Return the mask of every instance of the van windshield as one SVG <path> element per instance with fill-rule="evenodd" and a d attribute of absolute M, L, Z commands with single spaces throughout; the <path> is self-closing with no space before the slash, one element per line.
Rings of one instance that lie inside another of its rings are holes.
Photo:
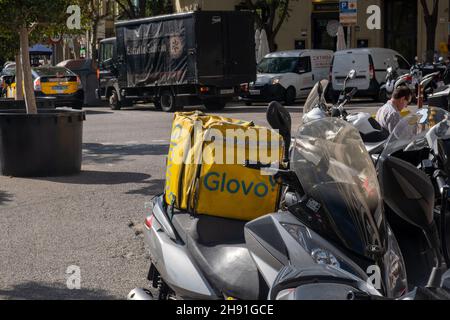
<path fill-rule="evenodd" d="M 276 57 L 272 58 L 264 58 L 260 63 L 257 69 L 258 73 L 270 73 L 274 74 L 295 72 L 295 69 L 297 65 L 298 59 L 297 57 Z"/>

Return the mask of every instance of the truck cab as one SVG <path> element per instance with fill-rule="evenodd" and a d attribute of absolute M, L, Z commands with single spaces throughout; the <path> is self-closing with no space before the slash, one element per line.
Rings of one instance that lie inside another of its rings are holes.
<path fill-rule="evenodd" d="M 118 66 L 116 46 L 116 37 L 108 38 L 100 41 L 98 55 L 98 66 L 97 75 L 98 81 L 97 98 L 99 99 L 108 101 L 110 108 L 114 110 L 118 110 L 125 104 L 125 100 L 120 95 L 120 90 L 118 84 Z"/>

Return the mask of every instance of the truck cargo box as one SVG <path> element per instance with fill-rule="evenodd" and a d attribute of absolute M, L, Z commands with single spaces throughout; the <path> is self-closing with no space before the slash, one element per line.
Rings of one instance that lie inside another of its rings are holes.
<path fill-rule="evenodd" d="M 186 13 L 170 15 L 120 22 L 116 23 L 117 51 L 117 60 L 119 64 L 119 83 L 121 87 L 138 87 L 189 84 L 196 84 L 216 86 L 235 86 L 241 83 L 254 81 L 256 77 L 255 44 L 254 35 L 254 18 L 250 12 L 235 12 L 197 11 Z"/>

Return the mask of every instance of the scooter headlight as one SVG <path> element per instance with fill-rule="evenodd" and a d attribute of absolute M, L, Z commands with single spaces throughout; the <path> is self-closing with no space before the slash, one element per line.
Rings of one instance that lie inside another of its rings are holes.
<path fill-rule="evenodd" d="M 314 261 L 318 264 L 328 265 L 329 266 L 344 270 L 353 274 L 354 276 L 361 277 L 364 272 L 359 272 L 354 269 L 350 264 L 346 262 L 344 258 L 340 257 L 338 252 L 334 252 L 331 248 L 328 248 L 322 244 L 315 241 L 310 233 L 309 229 L 304 226 L 300 225 L 288 224 L 281 224 L 289 234 L 309 253 Z"/>
<path fill-rule="evenodd" d="M 338 260 L 333 254 L 328 251 L 324 249 L 316 249 L 312 250 L 311 255 L 314 261 L 318 264 L 330 265 L 336 268 L 340 268 L 340 264 Z"/>

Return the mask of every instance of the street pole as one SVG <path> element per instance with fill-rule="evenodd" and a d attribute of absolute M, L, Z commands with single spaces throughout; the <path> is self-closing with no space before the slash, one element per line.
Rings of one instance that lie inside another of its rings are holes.
<path fill-rule="evenodd" d="M 352 48 L 351 33 L 351 25 L 348 25 L 347 28 L 347 45 L 348 49 Z"/>

